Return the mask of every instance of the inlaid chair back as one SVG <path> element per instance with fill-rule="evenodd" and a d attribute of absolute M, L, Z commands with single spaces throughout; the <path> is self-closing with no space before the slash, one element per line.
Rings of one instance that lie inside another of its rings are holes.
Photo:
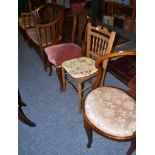
<path fill-rule="evenodd" d="M 63 88 L 64 92 L 66 89 L 66 81 L 74 87 L 78 94 L 79 112 L 81 112 L 82 102 L 82 101 L 84 97 L 84 92 L 90 88 L 91 88 L 91 84 L 90 86 L 85 88 L 84 85 L 85 82 L 91 81 L 91 79 L 97 75 L 97 70 L 95 67 L 95 63 L 96 59 L 102 56 L 102 55 L 110 53 L 112 50 L 113 45 L 116 33 L 114 32 L 110 32 L 105 28 L 98 25 L 99 26 L 93 26 L 92 23 L 88 22 L 86 29 L 85 37 L 83 45 L 83 50 L 86 51 L 86 56 L 66 61 L 62 64 L 62 70 Z M 75 83 L 68 79 L 71 77 L 78 82 L 78 88 L 76 88 Z M 107 60 L 104 64 L 105 68 L 107 65 Z"/>
<path fill-rule="evenodd" d="M 135 150 L 136 146 L 136 102 L 133 97 L 129 95 L 130 93 L 119 88 L 114 87 L 110 86 L 104 86 L 100 87 L 100 84 L 102 80 L 103 73 L 106 69 L 103 64 L 105 63 L 103 62 L 109 60 L 112 58 L 127 56 L 132 55 L 136 55 L 136 52 L 131 50 L 132 51 L 127 51 L 115 52 L 108 54 L 105 55 L 97 59 L 95 65 L 98 70 L 98 74 L 96 79 L 94 83 L 93 84 L 93 90 L 86 96 L 83 107 L 83 111 L 84 125 L 88 139 L 88 141 L 87 148 L 91 147 L 92 142 L 93 138 L 93 131 L 94 131 L 102 136 L 113 140 L 125 142 L 127 141 L 131 141 L 131 145 L 127 152 L 127 155 L 131 155 L 134 150 Z"/>

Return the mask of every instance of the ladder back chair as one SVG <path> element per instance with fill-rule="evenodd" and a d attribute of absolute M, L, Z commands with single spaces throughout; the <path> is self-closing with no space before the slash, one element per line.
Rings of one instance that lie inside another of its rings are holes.
<path fill-rule="evenodd" d="M 83 107 L 83 111 L 84 125 L 86 133 L 88 138 L 88 142 L 87 147 L 90 148 L 92 143 L 93 133 L 93 131 L 107 138 L 118 141 L 131 141 L 131 145 L 127 151 L 127 155 L 129 155 L 135 150 L 136 146 L 136 103 L 135 99 L 131 96 L 130 96 L 128 92 L 115 87 L 109 86 L 101 86 L 100 88 L 100 84 L 102 80 L 103 72 L 107 69 L 104 65 L 104 61 L 106 61 L 110 59 L 115 57 L 122 56 L 136 55 L 136 51 L 128 51 L 122 52 L 116 52 L 109 54 L 103 56 L 97 59 L 95 65 L 98 70 L 98 74 L 96 80 L 93 84 L 93 90 L 86 96 L 85 101 Z"/>
<path fill-rule="evenodd" d="M 78 105 L 79 112 L 81 112 L 82 102 L 84 95 L 84 93 L 90 89 L 91 87 L 91 85 L 87 87 L 83 86 L 85 85 L 87 81 L 89 81 L 97 75 L 97 70 L 95 67 L 95 60 L 102 55 L 110 53 L 112 49 L 116 33 L 114 32 L 109 32 L 107 29 L 100 26 L 93 26 L 89 21 L 87 25 L 87 30 L 85 34 L 85 40 L 84 44 L 87 45 L 82 47 L 85 48 L 86 52 L 86 56 L 85 56 L 67 61 L 65 61 L 62 65 L 62 71 L 63 87 L 63 91 L 67 90 L 66 89 L 66 83 L 67 81 L 78 94 Z M 77 81 L 78 85 L 76 87 L 74 83 L 74 81 Z M 105 67 L 107 64 L 107 62 L 105 62 Z"/>
<path fill-rule="evenodd" d="M 43 63 L 44 69 L 46 71 L 47 71 L 46 58 L 46 56 L 44 50 L 46 47 L 58 44 L 62 42 L 63 38 L 62 30 L 63 28 L 63 22 L 64 8 L 58 4 L 48 3 L 43 5 L 42 5 L 38 8 L 32 11 L 33 18 L 36 26 L 32 29 L 28 29 L 26 32 L 27 35 L 29 39 L 29 46 L 31 47 L 35 46 L 39 47 L 39 54 Z"/>

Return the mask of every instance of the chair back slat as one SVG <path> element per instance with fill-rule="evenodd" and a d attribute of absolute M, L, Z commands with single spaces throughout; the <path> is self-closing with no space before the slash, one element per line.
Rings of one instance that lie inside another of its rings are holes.
<path fill-rule="evenodd" d="M 107 54 L 111 52 L 114 41 L 114 40 L 116 33 L 114 32 L 109 32 L 107 29 L 100 26 L 96 27 L 97 26 L 92 26 L 92 24 L 90 23 L 88 23 L 87 28 L 87 47 L 86 56 L 89 57 L 90 57 L 96 60 L 96 58 L 105 54 Z"/>
<path fill-rule="evenodd" d="M 38 39 L 39 41 L 40 46 L 44 48 L 48 46 L 56 44 L 61 40 L 62 40 L 62 31 L 60 27 L 62 27 L 61 23 L 62 25 L 62 23 L 61 19 L 59 19 L 55 21 L 48 24 L 44 24 L 38 25 L 36 26 Z"/>

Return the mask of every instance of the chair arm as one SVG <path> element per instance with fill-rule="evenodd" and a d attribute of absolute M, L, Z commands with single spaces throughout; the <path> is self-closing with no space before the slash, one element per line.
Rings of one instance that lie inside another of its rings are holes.
<path fill-rule="evenodd" d="M 106 70 L 109 59 L 116 57 L 123 56 L 132 55 L 136 55 L 136 51 L 134 50 L 127 50 L 129 51 L 121 52 L 123 51 L 119 52 L 115 52 L 108 54 L 105 55 L 98 58 L 96 61 L 95 65 L 98 70 L 98 74 L 96 80 L 93 85 L 93 89 L 97 88 L 100 84 L 102 79 L 103 74 L 103 70 L 104 71 Z"/>
<path fill-rule="evenodd" d="M 30 28 L 35 27 L 35 23 L 33 19 L 33 16 L 31 12 L 25 13 L 26 12 L 22 13 L 21 14 L 22 22 L 24 29 L 26 29 Z"/>

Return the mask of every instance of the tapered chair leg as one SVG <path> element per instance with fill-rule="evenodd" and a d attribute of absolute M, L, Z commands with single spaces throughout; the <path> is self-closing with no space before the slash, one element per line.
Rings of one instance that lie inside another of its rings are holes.
<path fill-rule="evenodd" d="M 131 142 L 130 149 L 129 147 L 128 151 L 126 155 L 131 155 L 134 151 L 136 148 L 136 139 L 133 139 Z"/>
<path fill-rule="evenodd" d="M 24 123 L 29 126 L 34 127 L 36 126 L 36 124 L 26 117 L 21 108 L 18 108 L 18 116 L 19 120 L 20 120 Z"/>
<path fill-rule="evenodd" d="M 92 129 L 89 128 L 84 119 L 84 127 L 87 135 L 88 141 L 87 148 L 90 148 L 92 143 L 93 136 Z"/>
<path fill-rule="evenodd" d="M 41 58 L 43 63 L 44 70 L 47 71 L 47 64 L 46 57 L 45 53 L 43 49 L 40 49 Z"/>
<path fill-rule="evenodd" d="M 82 109 L 81 110 L 82 106 L 82 83 L 80 82 L 78 82 L 78 109 L 80 113 Z"/>
<path fill-rule="evenodd" d="M 66 90 L 66 79 L 65 74 L 65 70 L 62 66 L 62 78 L 63 86 L 63 90 L 61 91 L 65 92 Z"/>
<path fill-rule="evenodd" d="M 57 77 L 58 77 L 60 85 L 60 92 L 64 91 L 63 90 L 63 86 L 62 77 L 62 71 L 61 67 L 57 68 L 56 69 Z"/>

